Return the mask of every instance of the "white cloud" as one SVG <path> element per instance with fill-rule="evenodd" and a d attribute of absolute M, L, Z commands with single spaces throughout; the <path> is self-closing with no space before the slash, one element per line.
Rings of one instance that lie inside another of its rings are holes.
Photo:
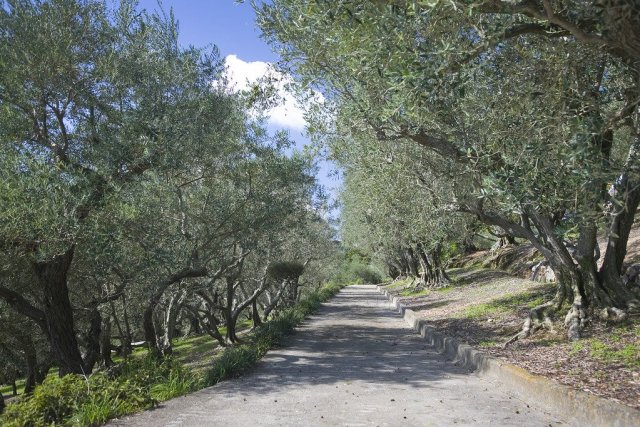
<path fill-rule="evenodd" d="M 291 82 L 291 78 L 276 71 L 271 63 L 259 61 L 250 62 L 246 62 L 237 57 L 237 55 L 228 55 L 225 59 L 225 64 L 227 68 L 227 75 L 232 85 L 234 90 L 241 91 L 247 89 L 259 79 L 264 76 L 269 74 L 277 78 L 279 82 L 276 87 L 281 101 L 277 106 L 270 109 L 264 113 L 269 119 L 270 124 L 280 127 L 284 127 L 302 131 L 306 127 L 306 122 L 304 118 L 304 110 L 291 92 L 286 89 L 286 85 Z M 318 98 L 319 102 L 322 102 L 321 94 Z"/>

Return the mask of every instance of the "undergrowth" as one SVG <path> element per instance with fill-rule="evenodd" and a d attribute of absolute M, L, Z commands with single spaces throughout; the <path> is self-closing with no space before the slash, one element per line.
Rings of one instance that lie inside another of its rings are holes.
<path fill-rule="evenodd" d="M 620 333 L 614 333 L 603 339 L 592 338 L 579 341 L 573 344 L 569 355 L 576 356 L 585 352 L 591 357 L 599 360 L 609 365 L 621 365 L 628 369 L 640 368 L 640 344 L 636 343 L 628 343 L 624 344 L 620 343 L 621 340 Z"/>
<path fill-rule="evenodd" d="M 74 375 L 69 375 L 62 377 L 50 376 L 30 395 L 21 397 L 16 403 L 8 405 L 0 420 L 2 426 L 40 426 L 58 424 L 75 426 L 98 425 L 110 418 L 152 407 L 160 400 L 177 395 L 176 385 L 183 391 L 185 384 L 190 384 L 189 390 L 194 389 L 199 381 L 173 359 L 169 358 L 161 360 L 149 356 L 144 358 L 132 358 L 124 362 L 111 372 L 101 372 L 85 377 Z"/>
<path fill-rule="evenodd" d="M 335 295 L 343 286 L 335 284 L 328 284 L 304 298 L 291 308 L 284 310 L 276 317 L 245 336 L 242 344 L 226 348 L 219 357 L 215 359 L 211 368 L 204 377 L 195 375 L 174 358 L 169 357 L 161 359 L 150 356 L 130 358 L 109 371 L 96 373 L 86 377 L 71 374 L 63 377 L 50 376 L 29 395 L 24 395 L 8 406 L 0 417 L 0 425 L 9 427 L 62 425 L 73 426 L 98 425 L 112 418 L 154 407 L 160 402 L 215 384 L 222 380 L 238 376 L 248 371 L 269 349 L 281 345 L 283 339 L 310 314 L 319 308 L 320 304 Z"/>

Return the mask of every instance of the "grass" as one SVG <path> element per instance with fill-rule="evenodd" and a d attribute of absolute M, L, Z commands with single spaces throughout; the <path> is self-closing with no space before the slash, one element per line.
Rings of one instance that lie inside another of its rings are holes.
<path fill-rule="evenodd" d="M 173 357 L 182 364 L 189 364 L 195 360 L 198 360 L 208 356 L 214 356 L 215 350 L 219 348 L 219 344 L 206 333 L 201 335 L 176 338 L 172 341 Z M 251 320 L 245 319 L 238 321 L 236 327 L 238 333 L 248 330 L 252 325 Z M 147 347 L 140 347 L 133 349 L 131 357 L 140 358 L 147 356 L 148 352 Z M 112 358 L 115 363 L 120 363 L 124 361 L 123 356 L 115 356 Z M 219 327 L 220 333 L 224 336 L 226 333 L 226 327 Z"/>
<path fill-rule="evenodd" d="M 405 288 L 411 284 L 413 280 L 411 277 L 407 277 L 407 278 L 396 281 L 390 284 L 385 286 L 385 289 L 390 290 L 404 289 Z"/>
<path fill-rule="evenodd" d="M 484 303 L 473 305 L 463 311 L 456 316 L 460 318 L 476 319 L 484 317 L 495 317 L 504 315 L 511 312 L 516 308 L 526 308 L 531 309 L 543 303 L 545 299 L 545 295 L 539 291 L 534 291 L 530 292 L 525 292 L 514 294 L 506 295 L 498 299 Z"/>
<path fill-rule="evenodd" d="M 628 325 L 617 325 L 606 337 L 601 339 L 597 338 L 586 339 L 573 343 L 569 352 L 570 356 L 577 356 L 582 353 L 587 352 L 589 356 L 609 365 L 621 365 L 625 368 L 632 369 L 640 368 L 640 343 L 638 339 L 640 335 L 640 325 L 626 324 Z"/>
<path fill-rule="evenodd" d="M 424 296 L 429 294 L 431 290 L 427 289 L 423 289 L 409 288 L 411 289 L 406 289 L 402 290 L 399 294 L 401 296 L 409 297 L 420 296 Z"/>
<path fill-rule="evenodd" d="M 12 385 L 8 384 L 10 385 L 5 385 L 0 387 L 0 393 L 8 397 L 14 396 L 13 395 L 13 389 Z M 23 394 L 25 381 L 24 379 L 19 379 L 17 380 L 16 381 L 17 391 L 19 395 Z"/>
<path fill-rule="evenodd" d="M 600 340 L 595 339 L 590 340 L 588 349 L 591 356 L 604 362 L 610 364 L 621 364 L 628 368 L 640 368 L 640 344 L 636 343 L 627 344 L 621 347 L 609 344 Z"/>

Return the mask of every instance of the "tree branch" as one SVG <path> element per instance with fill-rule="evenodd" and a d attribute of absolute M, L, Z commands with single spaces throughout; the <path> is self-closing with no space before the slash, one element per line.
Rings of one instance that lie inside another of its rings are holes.
<path fill-rule="evenodd" d="M 17 312 L 31 319 L 39 325 L 43 330 L 47 331 L 46 320 L 44 312 L 33 305 L 26 299 L 18 293 L 0 285 L 0 297 Z"/>

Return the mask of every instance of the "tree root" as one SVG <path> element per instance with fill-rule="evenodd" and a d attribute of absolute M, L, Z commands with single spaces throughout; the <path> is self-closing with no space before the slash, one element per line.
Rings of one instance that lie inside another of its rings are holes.
<path fill-rule="evenodd" d="M 574 341 L 581 338 L 581 330 L 585 327 L 589 320 L 584 309 L 582 305 L 574 303 L 571 308 L 566 315 L 564 323 L 567 328 L 567 336 L 570 341 Z"/>
<path fill-rule="evenodd" d="M 540 329 L 545 328 L 553 332 L 553 324 L 550 316 L 556 309 L 557 304 L 555 299 L 542 304 L 530 310 L 529 314 L 525 320 L 522 330 L 517 334 L 512 337 L 503 344 L 503 349 L 514 342 L 528 337 Z"/>
<path fill-rule="evenodd" d="M 598 314 L 601 319 L 617 322 L 625 320 L 628 316 L 626 311 L 620 309 L 615 307 L 606 307 L 601 309 Z"/>

